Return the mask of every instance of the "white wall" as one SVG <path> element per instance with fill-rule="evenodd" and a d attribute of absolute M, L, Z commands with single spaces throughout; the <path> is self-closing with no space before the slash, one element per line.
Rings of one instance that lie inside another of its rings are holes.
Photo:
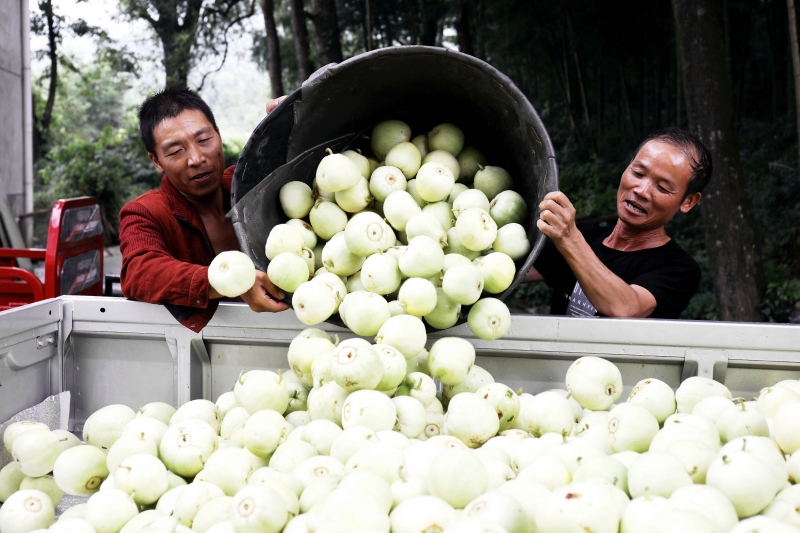
<path fill-rule="evenodd" d="M 15 214 L 19 214 L 25 211 L 24 192 L 25 152 L 24 113 L 23 69 L 25 65 L 23 43 L 23 39 L 29 40 L 29 27 L 22 28 L 22 9 L 28 9 L 28 0 L 0 0 L 0 195 L 6 194 Z"/>

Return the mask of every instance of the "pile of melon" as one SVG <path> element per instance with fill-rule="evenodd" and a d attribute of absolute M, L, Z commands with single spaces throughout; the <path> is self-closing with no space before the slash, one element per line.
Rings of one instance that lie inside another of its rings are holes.
<path fill-rule="evenodd" d="M 353 151 L 326 155 L 319 164 L 312 187 L 301 181 L 288 182 L 280 191 L 280 203 L 288 221 L 273 228 L 266 241 L 267 273 L 272 283 L 292 295 L 292 305 L 299 319 L 307 325 L 319 324 L 336 314 L 349 329 L 361 336 L 373 336 L 390 317 L 405 314 L 417 317 L 435 329 L 449 329 L 465 315 L 472 331 L 482 339 L 500 339 L 510 328 L 510 310 L 495 296 L 509 288 L 518 272 L 516 264 L 526 258 L 531 248 L 522 224 L 528 213 L 522 196 L 513 190 L 513 178 L 501 167 L 488 165 L 485 156 L 477 149 L 466 145 L 463 131 L 453 124 L 441 124 L 425 135 L 412 136 L 410 127 L 402 121 L 392 120 L 375 125 L 371 135 L 372 158 Z M 222 258 L 209 271 L 209 279 L 221 294 L 238 295 L 248 283 L 228 288 L 218 274 Z M 225 267 L 232 284 L 244 278 L 235 268 Z M 246 264 L 244 253 L 237 256 Z"/>
<path fill-rule="evenodd" d="M 440 329 L 452 327 L 468 305 L 468 325 L 480 339 L 498 339 L 510 329 L 509 309 L 494 296 L 508 289 L 530 247 L 521 225 L 527 209 L 505 170 L 488 166 L 479 151 L 465 146 L 463 132 L 449 123 L 413 139 L 406 123 L 387 120 L 372 131 L 373 160 L 355 152 L 328 155 L 319 165 L 315 185 L 292 181 L 281 190 L 281 204 L 290 221 L 275 227 L 266 241 L 269 279 L 290 294 L 298 319 L 312 326 L 337 315 L 359 338 L 340 340 L 315 327 L 302 331 L 288 346 L 289 371 L 243 370 L 232 389 L 212 401 L 197 399 L 176 408 L 157 401 L 135 410 L 123 405 L 104 406 L 85 421 L 82 438 L 29 420 L 8 425 L 2 440 L 15 460 L 0 470 L 0 533 L 353 533 L 800 533 L 800 409 L 800 380 L 785 380 L 762 390 L 756 399 L 735 398 L 724 384 L 702 377 L 689 377 L 675 390 L 656 378 L 641 380 L 622 403 L 623 378 L 615 364 L 595 356 L 580 357 L 567 370 L 564 388 L 529 394 L 498 382 L 476 363 L 475 347 L 462 337 L 444 337 L 429 343 L 426 325 Z M 209 281 L 222 295 L 237 296 L 253 286 L 256 269 L 244 253 L 225 252 L 209 268 Z M 64 494 L 89 497 L 55 520 L 55 510 Z"/>
<path fill-rule="evenodd" d="M 135 412 L 123 404 L 104 407 L 90 416 L 83 427 L 83 442 L 68 432 L 51 430 L 33 421 L 9 425 L 3 439 L 15 460 L 0 471 L 0 529 L 3 533 L 58 532 L 83 533 L 241 533 L 250 532 L 535 533 L 590 532 L 599 533 L 798 533 L 800 529 L 800 402 L 800 380 L 785 380 L 761 391 L 757 399 L 733 398 L 726 386 L 706 378 L 690 377 L 675 390 L 655 378 L 640 381 L 621 404 L 622 380 L 616 365 L 596 357 L 582 357 L 569 366 L 563 388 L 533 395 L 510 389 L 474 363 L 475 354 L 467 340 L 446 336 L 410 358 L 404 355 L 417 347 L 389 331 L 374 345 L 356 337 L 339 343 L 322 330 L 308 329 L 292 340 L 288 355 L 291 372 L 243 371 L 232 390 L 213 402 L 195 399 L 177 409 L 156 401 Z M 54 523 L 54 509 L 64 494 L 90 496 L 88 502 L 71 507 Z"/>

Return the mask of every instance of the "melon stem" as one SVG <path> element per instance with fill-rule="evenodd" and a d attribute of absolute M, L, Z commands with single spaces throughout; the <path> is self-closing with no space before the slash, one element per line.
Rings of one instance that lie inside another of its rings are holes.
<path fill-rule="evenodd" d="M 739 403 L 742 410 L 742 411 L 746 411 L 745 402 L 744 398 L 737 398 L 737 400 Z"/>

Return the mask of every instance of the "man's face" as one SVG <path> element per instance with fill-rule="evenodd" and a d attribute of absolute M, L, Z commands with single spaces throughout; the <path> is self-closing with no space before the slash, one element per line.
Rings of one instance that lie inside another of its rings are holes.
<path fill-rule="evenodd" d="M 661 141 L 650 141 L 641 148 L 622 175 L 617 197 L 617 209 L 620 220 L 629 225 L 641 230 L 654 229 L 665 225 L 679 210 L 684 213 L 689 212 L 700 199 L 701 193 L 696 193 L 684 198 L 692 173 L 691 161 L 681 149 Z"/>
<path fill-rule="evenodd" d="M 156 126 L 153 131 L 155 142 L 155 154 L 148 154 L 158 172 L 167 175 L 172 185 L 187 197 L 198 199 L 212 195 L 220 188 L 224 169 L 224 158 L 221 138 L 218 132 L 200 110 L 185 110 L 178 115 L 163 121 Z"/>

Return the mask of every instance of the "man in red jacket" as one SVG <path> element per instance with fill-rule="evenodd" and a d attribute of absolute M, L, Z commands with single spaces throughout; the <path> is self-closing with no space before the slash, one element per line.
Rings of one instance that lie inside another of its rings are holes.
<path fill-rule="evenodd" d="M 148 98 L 139 110 L 140 132 L 149 156 L 155 167 L 163 176 L 160 190 L 151 191 L 127 203 L 120 212 L 120 249 L 124 259 L 120 275 L 123 294 L 130 299 L 164 305 L 178 321 L 190 329 L 199 331 L 208 323 L 216 310 L 221 295 L 209 285 L 208 266 L 216 255 L 226 250 L 240 250 L 231 221 L 224 216 L 230 209 L 230 186 L 234 167 L 224 168 L 223 144 L 210 107 L 195 92 L 188 89 L 169 88 Z M 285 296 L 279 289 L 273 286 L 264 272 L 257 271 L 256 282 L 241 298 L 256 312 L 285 310 L 288 306 L 279 300 Z"/>

